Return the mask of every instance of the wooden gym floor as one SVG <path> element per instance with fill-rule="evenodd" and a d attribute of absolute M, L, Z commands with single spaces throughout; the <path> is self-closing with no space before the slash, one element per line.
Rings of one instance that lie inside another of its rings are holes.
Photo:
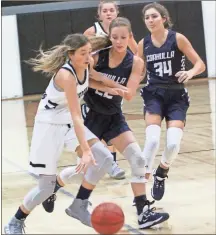
<path fill-rule="evenodd" d="M 188 88 L 191 100 L 191 105 L 188 112 L 187 120 L 180 152 L 178 157 L 170 170 L 169 177 L 166 183 L 166 192 L 164 197 L 161 201 L 154 203 L 158 210 L 164 210 L 170 213 L 170 217 L 169 221 L 154 229 L 142 230 L 137 230 L 136 213 L 135 209 L 132 205 L 133 196 L 129 183 L 129 175 L 130 173 L 127 161 L 118 153 L 118 162 L 120 166 L 126 170 L 126 180 L 111 180 L 107 174 L 104 178 L 98 185 L 91 197 L 93 208 L 100 203 L 106 201 L 111 201 L 120 205 L 123 209 L 126 218 L 124 227 L 119 233 L 124 234 L 215 234 L 215 114 L 215 79 L 201 79 L 192 81 L 188 84 Z M 7 100 L 2 102 L 2 228 L 16 211 L 26 193 L 37 184 L 37 180 L 33 175 L 29 175 L 27 171 L 28 163 L 28 156 L 33 126 L 33 121 L 39 100 L 39 96 L 31 96 L 23 99 Z M 79 222 L 67 216 L 64 210 L 72 201 L 74 196 L 77 192 L 82 178 L 77 177 L 72 184 L 68 185 L 58 193 L 55 210 L 51 215 L 44 211 L 41 205 L 36 208 L 26 221 L 26 234 L 95 234 L 94 230 L 83 225 Z M 125 101 L 123 110 L 126 115 L 129 124 L 142 148 L 144 145 L 144 137 L 145 125 L 142 113 L 142 100 L 137 91 L 137 95 L 133 101 L 129 102 Z M 60 160 L 58 170 L 76 163 L 76 158 L 74 154 L 64 152 Z M 155 167 L 158 165 L 165 141 L 165 126 L 163 124 L 160 149 L 155 162 Z M 147 186 L 148 196 L 151 201 L 150 190 L 152 183 L 152 178 Z"/>

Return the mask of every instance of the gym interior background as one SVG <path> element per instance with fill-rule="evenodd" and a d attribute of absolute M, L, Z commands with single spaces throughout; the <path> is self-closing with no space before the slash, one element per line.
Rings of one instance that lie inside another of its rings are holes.
<path fill-rule="evenodd" d="M 3 99 L 13 98 L 36 94 L 42 94 L 50 80 L 40 73 L 35 73 L 24 61 L 35 55 L 41 44 L 45 50 L 60 43 L 63 38 L 68 34 L 73 33 L 82 33 L 97 20 L 97 6 L 99 1 L 83 1 L 2 1 L 2 96 Z M 207 65 L 207 70 L 196 78 L 212 77 L 216 77 L 215 60 L 215 18 L 215 9 L 210 8 L 211 1 L 159 1 L 167 7 L 169 11 L 174 24 L 173 29 L 185 35 L 191 42 L 195 49 Z M 141 9 L 150 1 L 141 0 L 139 1 L 118 1 L 120 10 L 120 16 L 126 16 L 131 22 L 134 35 L 137 42 L 149 33 L 143 24 Z M 186 60 L 186 69 L 190 67 L 190 63 Z M 10 68 L 13 63 L 13 70 Z M 214 11 L 212 15 L 210 11 Z"/>

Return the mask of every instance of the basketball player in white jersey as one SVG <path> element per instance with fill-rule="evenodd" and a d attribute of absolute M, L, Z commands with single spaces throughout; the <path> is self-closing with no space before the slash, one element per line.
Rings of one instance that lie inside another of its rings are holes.
<path fill-rule="evenodd" d="M 93 60 L 91 56 L 92 47 L 87 37 L 81 34 L 73 34 L 67 36 L 61 44 L 52 48 L 51 50 L 44 52 L 40 49 L 40 54 L 34 59 L 30 59 L 29 63 L 34 66 L 34 71 L 40 71 L 52 76 L 52 78 L 39 104 L 38 110 L 36 115 L 30 152 L 29 163 L 29 171 L 39 176 L 38 185 L 29 192 L 25 197 L 22 204 L 14 215 L 4 229 L 6 234 L 22 234 L 25 220 L 32 210 L 38 205 L 48 198 L 54 191 L 56 180 L 57 163 L 64 147 L 69 151 L 79 151 L 81 160 L 76 169 L 77 173 L 86 172 L 81 187 L 82 192 L 89 189 L 93 190 L 97 183 L 112 166 L 112 156 L 110 152 L 98 139 L 95 135 L 84 126 L 81 114 L 80 105 L 80 100 L 90 86 L 116 95 L 124 90 L 111 88 L 112 86 L 121 87 L 111 80 L 104 77 L 99 73 L 92 69 L 93 65 Z M 90 225 L 90 214 L 87 209 L 88 201 L 77 197 L 74 201 L 73 205 L 70 209 L 70 216 L 80 220 L 83 224 Z M 93 80 L 89 80 L 89 73 L 92 73 Z"/>
<path fill-rule="evenodd" d="M 109 34 L 109 30 L 110 24 L 114 18 L 115 19 L 118 16 L 119 12 L 118 6 L 116 2 L 111 0 L 107 0 L 105 1 L 101 1 L 98 6 L 98 17 L 99 21 L 95 22 L 93 26 L 87 29 L 84 33 L 84 35 L 89 36 L 94 36 L 92 35 L 101 36 L 106 36 Z M 111 178 L 118 179 L 124 179 L 125 177 L 125 171 L 119 167 L 117 163 L 116 162 L 116 151 L 114 147 L 108 143 L 107 142 L 108 147 L 111 152 L 113 156 L 113 163 L 112 168 L 110 172 L 108 172 Z M 133 34 L 131 38 L 130 38 L 128 46 L 131 51 L 135 54 L 136 54 L 137 50 L 137 44 L 133 36 Z M 84 118 L 85 118 L 88 111 L 88 108 L 86 104 L 82 104 L 81 109 L 83 117 Z"/>
<path fill-rule="evenodd" d="M 109 34 L 109 30 L 110 24 L 114 18 L 115 19 L 118 16 L 119 12 L 118 6 L 116 2 L 117 1 L 109 0 L 101 0 L 98 6 L 98 21 L 94 23 L 94 25 L 86 30 L 84 33 L 84 35 L 89 36 L 94 36 L 94 35 L 98 36 L 103 35 L 107 36 Z M 132 53 L 135 54 L 137 53 L 137 44 L 133 36 L 133 34 L 131 38 L 130 38 L 128 46 Z"/>
<path fill-rule="evenodd" d="M 112 96 L 94 89 L 89 89 L 84 98 L 90 108 L 84 123 L 98 138 L 112 143 L 125 158 L 127 159 L 131 169 L 131 185 L 135 198 L 138 220 L 138 225 L 140 229 L 147 229 L 154 225 L 161 223 L 169 218 L 169 214 L 165 213 L 160 213 L 154 212 L 154 208 L 151 208 L 152 203 L 147 200 L 146 190 L 145 169 L 145 163 L 141 149 L 137 143 L 133 134 L 126 121 L 122 112 L 121 102 L 123 98 L 130 101 L 134 96 L 139 85 L 140 79 L 145 71 L 144 62 L 138 57 L 133 55 L 127 48 L 129 39 L 131 35 L 131 25 L 129 19 L 118 17 L 113 20 L 110 26 L 110 35 L 106 37 L 99 37 L 102 39 L 107 38 L 107 43 L 102 47 L 104 48 L 112 44 L 112 47 L 101 51 L 93 57 L 95 70 L 105 75 L 112 80 L 127 87 L 128 91 L 126 96 Z M 57 178 L 55 190 L 53 194 L 43 202 L 43 206 L 46 211 L 50 213 L 53 211 L 54 207 L 55 195 L 60 187 L 63 187 L 70 182 L 73 177 L 75 171 L 75 167 L 67 167 L 61 171 Z M 85 191 L 78 193 L 80 198 L 84 200 L 88 198 L 91 192 Z M 66 210 L 69 216 L 71 206 L 70 205 Z"/>

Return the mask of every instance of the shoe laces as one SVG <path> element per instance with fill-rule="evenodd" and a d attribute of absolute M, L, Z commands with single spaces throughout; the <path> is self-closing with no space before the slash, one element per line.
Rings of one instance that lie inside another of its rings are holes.
<path fill-rule="evenodd" d="M 87 210 L 89 204 L 91 207 L 92 203 L 90 201 L 86 200 L 82 200 L 82 203 L 80 207 L 85 210 Z"/>
<path fill-rule="evenodd" d="M 146 209 L 145 211 L 143 207 L 143 212 L 141 214 L 142 216 L 149 217 L 150 215 L 154 215 L 156 213 L 154 212 L 156 209 L 156 207 L 153 207 L 151 208 L 149 207 L 156 202 L 154 200 L 151 202 L 147 200 L 144 207 L 147 205 L 148 207 L 147 211 Z"/>
<path fill-rule="evenodd" d="M 26 227 L 24 222 L 25 221 L 21 220 L 20 221 L 15 223 L 14 226 L 14 233 L 17 234 L 15 233 L 20 233 L 20 228 L 21 226 L 21 230 L 25 235 L 25 229 L 24 228 Z"/>
<path fill-rule="evenodd" d="M 156 207 L 154 207 L 150 208 L 150 204 L 151 205 L 156 201 L 151 201 L 153 202 L 149 202 L 148 206 L 148 210 L 147 210 L 149 215 L 155 215 L 155 212 L 154 212 L 156 209 Z"/>
<path fill-rule="evenodd" d="M 55 193 L 54 193 L 48 198 L 47 203 L 50 203 L 56 201 L 56 197 L 57 198 Z"/>
<path fill-rule="evenodd" d="M 115 161 L 112 166 L 112 172 L 114 173 L 118 173 L 122 170 L 121 169 Z"/>
<path fill-rule="evenodd" d="M 25 226 L 26 228 L 24 221 L 22 225 L 22 230 L 24 234 L 26 234 L 25 230 Z"/>
<path fill-rule="evenodd" d="M 156 175 L 155 178 L 155 186 L 156 188 L 160 188 L 164 187 L 164 183 L 166 177 L 167 178 L 169 177 L 167 176 L 163 179 L 159 180 L 159 178 L 158 180 Z"/>

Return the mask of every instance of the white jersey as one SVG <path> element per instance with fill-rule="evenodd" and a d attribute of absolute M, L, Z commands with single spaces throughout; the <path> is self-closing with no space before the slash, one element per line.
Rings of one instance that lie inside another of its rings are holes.
<path fill-rule="evenodd" d="M 94 23 L 95 33 L 96 36 L 102 36 L 100 35 L 104 36 L 107 36 L 108 35 L 103 28 L 103 27 L 100 22 L 96 22 Z"/>
<path fill-rule="evenodd" d="M 95 22 L 94 24 L 95 32 L 95 36 L 108 36 L 108 35 L 103 28 L 103 27 L 100 22 Z M 92 55 L 94 55 L 103 50 L 108 49 L 106 48 L 110 48 L 113 46 L 110 46 L 102 49 L 100 49 L 96 51 L 92 52 Z"/>
<path fill-rule="evenodd" d="M 54 81 L 55 75 L 54 75 L 51 80 L 39 104 L 37 113 L 35 119 L 36 121 L 57 124 L 73 124 L 71 114 L 68 107 L 68 103 L 66 97 L 65 92 L 58 87 L 57 86 Z M 75 71 L 71 64 L 68 62 L 61 67 L 71 72 L 75 78 L 76 79 L 77 93 L 80 101 L 84 96 L 88 89 L 89 79 L 89 70 L 88 68 L 86 69 L 83 81 L 84 82 L 80 82 L 78 79 Z"/>

